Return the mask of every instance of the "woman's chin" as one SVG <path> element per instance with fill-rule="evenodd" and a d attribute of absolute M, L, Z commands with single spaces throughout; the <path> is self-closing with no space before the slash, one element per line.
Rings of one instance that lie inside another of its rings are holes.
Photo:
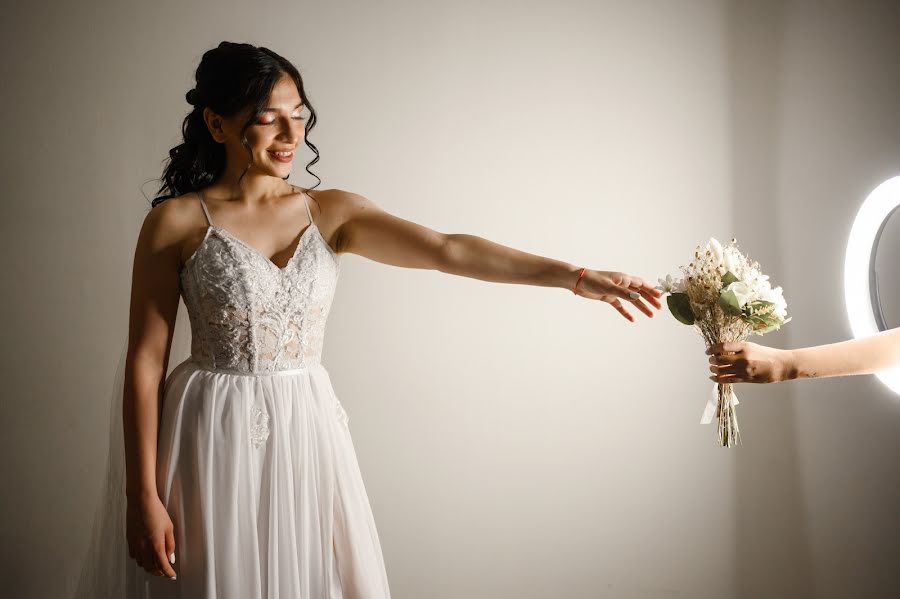
<path fill-rule="evenodd" d="M 287 164 L 267 164 L 265 170 L 266 174 L 271 176 L 278 177 L 283 179 L 288 177 L 291 174 L 293 165 L 291 162 Z"/>

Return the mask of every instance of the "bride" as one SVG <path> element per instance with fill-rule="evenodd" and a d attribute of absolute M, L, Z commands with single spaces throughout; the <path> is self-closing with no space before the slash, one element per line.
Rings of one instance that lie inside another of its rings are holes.
<path fill-rule="evenodd" d="M 306 171 L 318 160 L 318 152 L 307 136 L 317 120 L 296 67 L 268 48 L 225 42 L 204 54 L 196 72 L 196 87 L 186 95 L 193 108 L 183 122 L 184 142 L 171 150 L 160 191 L 141 229 L 134 257 L 129 332 L 122 393 L 125 475 L 127 555 L 125 596 L 233 599 L 255 597 L 390 597 L 378 535 L 348 430 L 348 419 L 321 364 L 324 329 L 344 253 L 352 253 L 389 265 L 433 270 L 487 281 L 563 288 L 585 298 L 605 302 L 631 322 L 629 306 L 652 318 L 661 293 L 639 278 L 624 273 L 590 269 L 512 249 L 472 235 L 440 233 L 385 212 L 364 196 L 340 190 L 306 190 L 286 183 L 301 141 L 315 154 Z M 166 376 L 179 298 L 183 297 L 190 316 L 191 356 Z"/>

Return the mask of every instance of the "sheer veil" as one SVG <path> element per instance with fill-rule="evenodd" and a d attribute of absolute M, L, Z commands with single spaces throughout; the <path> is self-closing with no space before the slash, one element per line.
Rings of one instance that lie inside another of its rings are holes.
<path fill-rule="evenodd" d="M 113 380 L 111 394 L 106 400 L 109 406 L 108 446 L 105 475 L 99 491 L 91 528 L 89 543 L 84 553 L 77 589 L 72 599 L 129 599 L 143 596 L 141 571 L 129 556 L 125 535 L 125 463 L 122 413 L 127 341 L 127 336 L 121 347 L 118 363 Z M 169 357 L 166 378 L 178 364 L 190 357 L 191 333 L 188 315 L 184 303 L 180 301 Z"/>

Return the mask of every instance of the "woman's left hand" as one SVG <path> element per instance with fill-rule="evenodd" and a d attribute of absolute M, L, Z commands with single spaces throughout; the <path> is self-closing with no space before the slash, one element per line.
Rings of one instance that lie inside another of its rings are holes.
<path fill-rule="evenodd" d="M 630 303 L 648 317 L 652 318 L 654 313 L 651 306 L 659 310 L 662 306 L 659 300 L 662 292 L 647 283 L 639 277 L 620 272 L 587 270 L 575 289 L 577 295 L 606 302 L 618 311 L 623 317 L 632 322 L 636 321 L 631 313 L 626 309 L 625 304 Z"/>

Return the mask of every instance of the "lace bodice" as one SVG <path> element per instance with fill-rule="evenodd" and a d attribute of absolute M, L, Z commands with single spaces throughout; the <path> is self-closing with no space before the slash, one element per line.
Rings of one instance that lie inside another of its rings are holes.
<path fill-rule="evenodd" d="M 319 363 L 322 355 L 325 327 L 340 269 L 340 258 L 330 247 L 314 223 L 304 194 L 309 222 L 287 264 L 282 269 L 268 258 L 224 229 L 213 224 L 201 194 L 200 201 L 209 224 L 201 244 L 185 263 L 180 275 L 183 296 L 189 314 L 191 327 L 191 359 L 203 367 L 224 372 L 256 373 L 295 369 Z"/>

